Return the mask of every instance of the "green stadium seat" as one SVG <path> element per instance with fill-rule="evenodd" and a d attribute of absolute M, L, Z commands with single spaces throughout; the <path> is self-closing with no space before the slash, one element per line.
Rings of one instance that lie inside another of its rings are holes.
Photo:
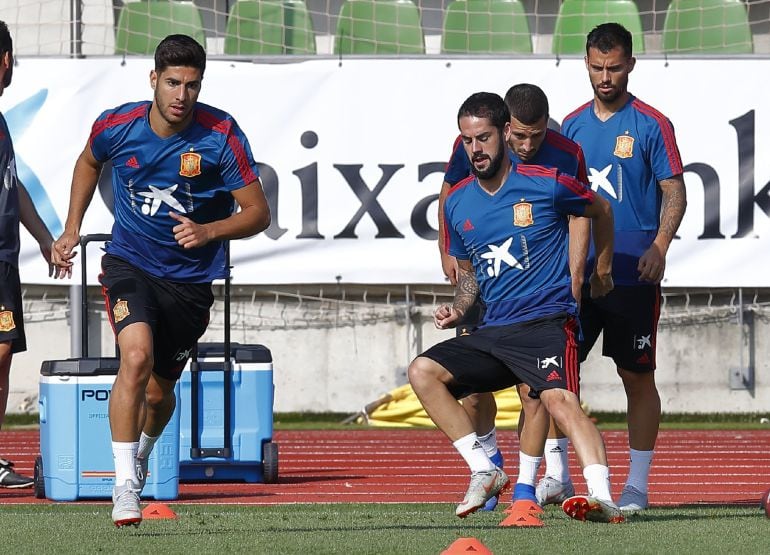
<path fill-rule="evenodd" d="M 135 54 L 145 55 L 154 53 L 156 47 L 162 39 L 171 34 L 185 34 L 191 36 L 205 48 L 206 40 L 201 16 L 196 6 L 191 1 L 175 1 L 156 0 L 152 1 L 126 3 L 121 10 L 118 21 L 115 44 L 116 53 Z"/>
<path fill-rule="evenodd" d="M 557 16 L 552 47 L 552 52 L 557 55 L 566 54 L 585 54 L 585 44 L 588 33 L 599 24 L 610 22 L 620 23 L 632 33 L 634 53 L 645 53 L 644 40 L 640 15 L 637 7 L 633 0 L 564 0 Z"/>
<path fill-rule="evenodd" d="M 454 0 L 447 7 L 443 28 L 442 51 L 446 53 L 532 53 L 532 42 L 527 17 L 520 0 Z"/>
<path fill-rule="evenodd" d="M 425 52 L 424 38 L 421 26 L 419 8 L 409 0 L 346 0 L 342 5 L 337 22 L 335 42 L 335 54 L 420 54 Z"/>
<path fill-rule="evenodd" d="M 225 31 L 224 53 L 230 55 L 310 54 L 316 53 L 315 35 L 310 16 L 303 0 L 241 0 L 234 3 L 229 13 Z"/>
<path fill-rule="evenodd" d="M 746 8 L 741 0 L 673 0 L 667 9 L 663 32 L 663 50 L 667 53 L 722 54 L 748 54 L 753 52 L 753 41 Z"/>

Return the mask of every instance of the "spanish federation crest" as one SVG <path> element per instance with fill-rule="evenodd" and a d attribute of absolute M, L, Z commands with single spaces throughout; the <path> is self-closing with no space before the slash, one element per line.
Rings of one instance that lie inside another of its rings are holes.
<path fill-rule="evenodd" d="M 616 143 L 614 153 L 614 155 L 620 158 L 629 158 L 633 156 L 633 147 L 635 139 L 629 135 L 622 135 L 617 137 L 616 138 Z"/>
<path fill-rule="evenodd" d="M 114 322 L 118 323 L 130 315 L 130 313 L 127 302 L 126 300 L 121 300 L 119 299 L 116 303 L 113 309 Z"/>
<path fill-rule="evenodd" d="M 9 310 L 2 310 L 0 313 L 0 332 L 8 332 L 16 328 L 15 321 L 14 322 L 13 312 Z"/>
<path fill-rule="evenodd" d="M 180 168 L 179 175 L 185 177 L 194 177 L 201 174 L 201 155 L 193 152 L 187 152 L 180 155 Z"/>
<path fill-rule="evenodd" d="M 534 224 L 532 209 L 532 204 L 527 202 L 521 202 L 513 205 L 514 226 L 521 227 L 526 227 Z"/>

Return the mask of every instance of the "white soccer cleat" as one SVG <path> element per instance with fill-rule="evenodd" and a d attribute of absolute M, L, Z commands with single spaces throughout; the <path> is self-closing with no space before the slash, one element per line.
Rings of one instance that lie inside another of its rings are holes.
<path fill-rule="evenodd" d="M 142 515 L 139 495 L 140 491 L 139 486 L 130 480 L 126 480 L 123 486 L 115 486 L 113 489 L 113 502 L 112 519 L 116 527 L 120 527 L 128 525 L 138 526 L 142 520 Z"/>
<path fill-rule="evenodd" d="M 561 482 L 555 478 L 548 476 L 544 476 L 538 483 L 536 489 L 536 497 L 538 502 L 542 507 L 551 504 L 561 504 L 567 499 L 575 495 L 575 490 L 571 478 L 565 482 Z"/>
<path fill-rule="evenodd" d="M 630 514 L 636 513 L 647 509 L 648 505 L 648 494 L 640 491 L 634 487 L 628 485 L 624 487 L 620 497 L 618 505 L 623 513 Z"/>
<path fill-rule="evenodd" d="M 501 469 L 497 467 L 490 471 L 472 473 L 470 483 L 468 489 L 462 502 L 456 507 L 456 515 L 461 518 L 465 518 L 468 515 L 476 511 L 485 505 L 490 498 L 497 497 L 510 486 L 510 481 L 506 473 Z"/>
<path fill-rule="evenodd" d="M 609 500 L 603 500 L 593 497 L 577 495 L 566 499 L 562 504 L 563 511 L 571 518 L 581 521 L 587 521 L 607 523 L 623 523 L 625 519 L 618 506 Z"/>

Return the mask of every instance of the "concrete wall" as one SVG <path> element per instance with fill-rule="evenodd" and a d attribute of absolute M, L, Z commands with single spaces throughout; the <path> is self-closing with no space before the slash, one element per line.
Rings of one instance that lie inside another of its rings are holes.
<path fill-rule="evenodd" d="M 410 360 L 424 349 L 453 334 L 434 329 L 430 316 L 433 306 L 447 296 L 449 289 L 439 286 L 423 291 L 358 287 L 332 288 L 331 294 L 316 286 L 314 292 L 307 286 L 292 293 L 288 288 L 270 293 L 245 287 L 235 290 L 231 320 L 232 341 L 264 344 L 271 349 L 274 361 L 275 411 L 354 412 L 390 390 L 406 382 L 406 368 Z M 659 337 L 657 377 L 665 413 L 729 412 L 770 412 L 770 320 L 770 308 L 761 301 L 761 294 L 744 304 L 746 323 L 741 327 L 738 322 L 740 311 L 734 292 L 724 297 L 719 305 L 707 306 L 708 293 L 671 293 L 662 317 Z M 12 369 L 9 412 L 36 411 L 39 368 L 43 360 L 70 357 L 71 345 L 67 289 L 41 288 L 26 291 L 28 351 L 15 357 Z M 582 369 L 582 396 L 591 409 L 599 411 L 625 411 L 625 396 L 613 366 L 596 347 Z M 93 312 L 91 339 L 107 357 L 114 352 L 113 336 L 94 290 L 90 298 Z M 223 336 L 223 304 L 219 300 L 214 307 L 212 322 L 204 341 L 221 341 Z M 749 365 L 756 360 L 754 388 L 746 388 L 740 378 L 741 368 Z"/>

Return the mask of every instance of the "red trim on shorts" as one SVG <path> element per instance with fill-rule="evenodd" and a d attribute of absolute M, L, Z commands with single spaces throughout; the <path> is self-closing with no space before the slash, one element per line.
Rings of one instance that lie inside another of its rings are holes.
<path fill-rule="evenodd" d="M 573 317 L 566 322 L 563 328 L 567 338 L 565 351 L 564 362 L 565 379 L 567 384 L 567 390 L 575 393 L 579 398 L 580 394 L 579 375 L 578 344 L 576 337 L 576 333 L 578 325 L 577 320 Z"/>
<path fill-rule="evenodd" d="M 106 287 L 102 284 L 101 290 L 103 298 L 105 303 L 105 307 L 106 313 L 116 341 L 117 343 L 117 334 L 114 321 L 112 312 L 110 309 L 110 305 Z M 101 279 L 104 275 L 103 270 L 98 276 L 98 280 L 101 284 Z M 82 353 L 82 356 L 87 356 L 87 353 Z"/>

